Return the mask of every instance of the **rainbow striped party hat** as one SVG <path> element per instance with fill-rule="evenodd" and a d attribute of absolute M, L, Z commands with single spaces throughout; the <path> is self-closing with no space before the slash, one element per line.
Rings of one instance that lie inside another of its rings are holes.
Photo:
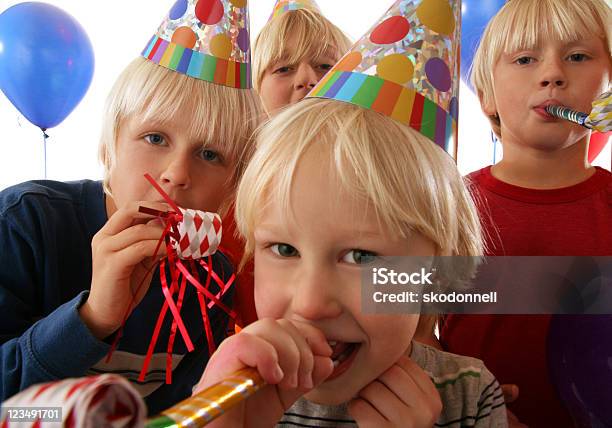
<path fill-rule="evenodd" d="M 277 0 L 275 4 L 271 15 L 268 20 L 269 21 L 287 12 L 302 9 L 309 9 L 321 13 L 320 7 L 318 5 L 315 0 Z"/>
<path fill-rule="evenodd" d="M 247 0 L 176 0 L 168 14 L 142 53 L 144 57 L 164 67 L 195 78 L 234 88 L 251 88 L 251 75 L 249 19 Z"/>
<path fill-rule="evenodd" d="M 307 96 L 334 99 L 351 103 L 386 115 L 417 130 L 456 158 L 459 78 L 459 51 L 461 0 L 397 0 L 382 17 L 321 80 Z"/>

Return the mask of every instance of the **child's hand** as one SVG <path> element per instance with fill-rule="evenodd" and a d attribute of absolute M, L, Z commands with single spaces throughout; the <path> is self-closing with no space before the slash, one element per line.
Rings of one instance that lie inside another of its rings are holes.
<path fill-rule="evenodd" d="M 199 383 L 194 389 L 194 394 L 220 381 L 237 370 L 247 367 L 256 367 L 263 379 L 268 384 L 254 395 L 212 423 L 211 426 L 234 427 L 255 426 L 268 427 L 273 426 L 279 421 L 286 410 L 301 396 L 325 380 L 333 372 L 332 351 L 323 333 L 311 325 L 285 320 L 262 319 L 250 325 L 237 334 L 225 340 L 211 358 Z"/>
<path fill-rule="evenodd" d="M 512 403 L 518 399 L 519 393 L 519 389 L 517 385 L 513 384 L 502 384 L 501 387 L 504 396 L 504 400 L 506 404 Z M 517 416 L 508 409 L 506 409 L 508 421 L 508 428 L 527 428 L 527 425 L 521 423 Z"/>
<path fill-rule="evenodd" d="M 82 319 L 96 337 L 103 339 L 111 334 L 119 328 L 131 303 L 133 302 L 132 310 L 141 301 L 149 287 L 158 260 L 166 254 L 165 246 L 161 245 L 155 259 L 152 258 L 164 229 L 162 222 L 148 214 L 139 213 L 138 208 L 142 205 L 166 212 L 167 206 L 161 203 L 145 202 L 134 202 L 116 211 L 107 222 L 92 239 L 92 279 L 90 293 L 88 299 L 79 311 Z"/>
<path fill-rule="evenodd" d="M 442 403 L 439 395 L 429 376 L 415 363 L 406 356 L 402 356 L 399 361 L 386 371 L 377 379 L 368 385 L 359 392 L 358 397 L 349 403 L 349 413 L 356 421 L 359 427 L 402 427 L 417 428 L 426 427 L 431 428 L 438 419 L 442 409 Z"/>

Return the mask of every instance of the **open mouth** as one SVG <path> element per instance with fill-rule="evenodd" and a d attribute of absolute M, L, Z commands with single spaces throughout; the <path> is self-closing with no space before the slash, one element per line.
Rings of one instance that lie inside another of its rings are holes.
<path fill-rule="evenodd" d="M 332 355 L 331 357 L 334 365 L 334 369 L 331 375 L 325 380 L 328 381 L 339 376 L 347 370 L 351 365 L 361 345 L 360 343 L 354 343 L 335 341 L 330 341 L 328 342 L 332 350 Z"/>

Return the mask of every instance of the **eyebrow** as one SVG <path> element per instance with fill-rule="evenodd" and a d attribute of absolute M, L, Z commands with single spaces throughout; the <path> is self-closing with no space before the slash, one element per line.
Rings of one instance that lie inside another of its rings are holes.
<path fill-rule="evenodd" d="M 146 129 L 150 129 L 150 128 L 154 129 L 162 127 L 168 127 L 172 128 L 174 127 L 170 124 L 173 122 L 169 121 L 159 121 L 153 120 L 141 121 L 137 119 L 139 118 L 134 118 L 139 121 L 137 122 L 138 124 L 134 127 L 139 130 Z"/>
<path fill-rule="evenodd" d="M 359 229 L 356 230 L 352 229 L 351 230 L 338 228 L 337 231 L 355 236 L 363 236 L 380 237 L 382 234 L 379 232 L 381 231 L 364 229 L 363 230 Z M 255 227 L 254 231 L 259 231 L 259 233 L 267 233 L 271 234 L 278 233 L 279 227 L 269 224 L 263 224 Z"/>

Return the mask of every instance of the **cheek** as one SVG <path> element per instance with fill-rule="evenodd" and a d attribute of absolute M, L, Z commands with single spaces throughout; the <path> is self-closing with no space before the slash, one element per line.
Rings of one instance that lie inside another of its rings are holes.
<path fill-rule="evenodd" d="M 290 79 L 283 77 L 271 76 L 262 80 L 261 91 L 261 96 L 264 100 L 268 100 L 270 102 L 274 102 L 279 103 L 289 96 L 291 92 L 291 88 Z"/>
<path fill-rule="evenodd" d="M 414 335 L 417 326 L 419 315 L 410 315 L 396 316 L 398 315 L 380 316 L 370 318 L 366 328 L 367 333 L 370 338 L 372 346 L 372 351 L 375 355 L 375 359 L 385 366 L 390 366 L 405 353 L 409 346 Z"/>
<path fill-rule="evenodd" d="M 144 199 L 145 189 L 148 183 L 145 178 L 141 176 L 144 183 L 138 186 L 136 180 L 139 176 L 136 174 L 132 174 L 130 169 L 123 167 L 116 162 L 114 168 L 110 171 L 109 180 L 113 201 L 117 208 L 123 208 L 128 202 Z"/>
<path fill-rule="evenodd" d="M 283 281 L 282 277 L 276 274 L 272 269 L 268 267 L 265 259 L 257 256 L 255 258 L 254 281 L 255 285 L 254 290 L 254 297 L 257 315 L 261 318 L 265 317 L 276 318 L 283 317 L 286 307 L 290 304 L 282 290 Z"/>
<path fill-rule="evenodd" d="M 200 209 L 204 209 L 208 211 L 217 211 L 223 202 L 232 196 L 231 191 L 231 172 L 229 167 L 222 169 L 217 168 L 214 173 L 206 172 L 193 178 L 193 181 L 199 184 L 192 189 L 194 207 Z"/>

